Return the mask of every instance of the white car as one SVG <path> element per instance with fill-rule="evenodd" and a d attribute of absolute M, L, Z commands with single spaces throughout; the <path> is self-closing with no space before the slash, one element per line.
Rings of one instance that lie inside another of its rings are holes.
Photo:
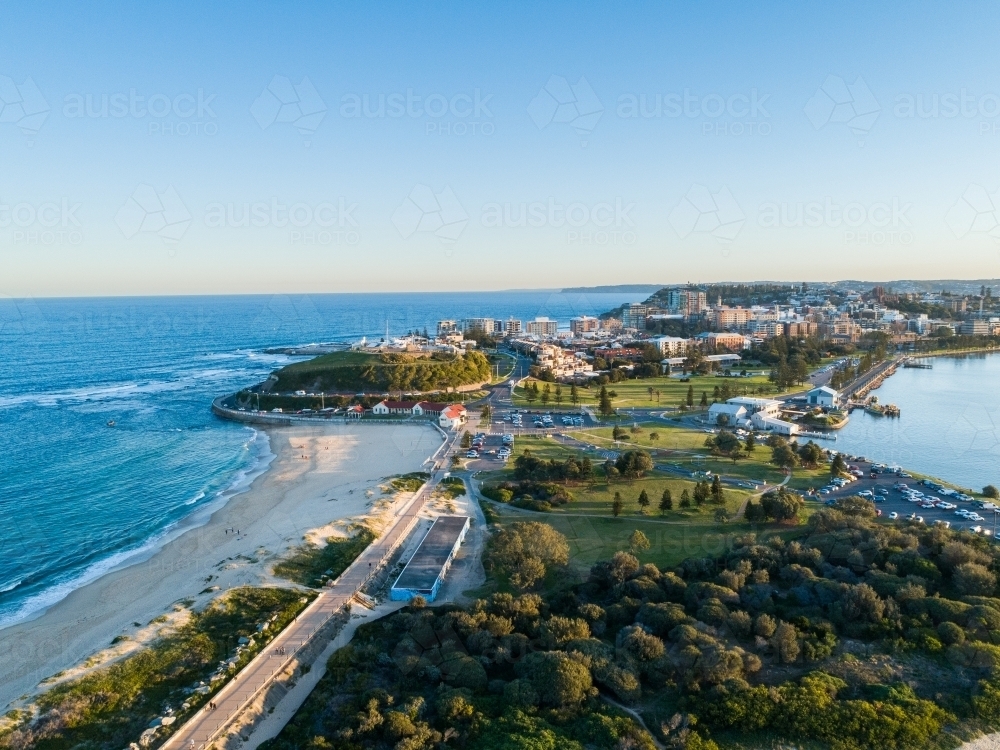
<path fill-rule="evenodd" d="M 916 520 L 916 522 L 920 524 L 924 524 L 925 522 L 924 518 L 921 516 L 917 516 L 915 520 Z"/>
<path fill-rule="evenodd" d="M 972 513 L 967 516 L 968 519 L 977 522 L 981 522 L 986 519 L 977 513 Z"/>
<path fill-rule="evenodd" d="M 897 520 L 899 516 L 898 512 L 893 511 L 889 514 L 889 518 L 893 520 Z"/>
<path fill-rule="evenodd" d="M 968 518 L 970 514 L 970 511 L 963 509 L 959 509 L 954 512 L 955 515 L 965 518 Z"/>

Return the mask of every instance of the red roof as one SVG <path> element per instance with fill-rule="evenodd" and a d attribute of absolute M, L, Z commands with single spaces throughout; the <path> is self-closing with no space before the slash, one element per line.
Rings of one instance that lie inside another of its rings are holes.
<path fill-rule="evenodd" d="M 443 412 L 448 406 L 448 404 L 436 402 L 423 401 L 419 404 L 423 411 L 428 412 Z"/>
<path fill-rule="evenodd" d="M 456 418 L 461 416 L 466 411 L 464 407 L 456 404 L 452 404 L 442 411 L 443 415 L 449 418 Z"/>
<path fill-rule="evenodd" d="M 396 401 L 384 400 L 380 403 L 391 409 L 408 409 L 412 410 L 413 407 L 419 403 L 416 401 Z"/>

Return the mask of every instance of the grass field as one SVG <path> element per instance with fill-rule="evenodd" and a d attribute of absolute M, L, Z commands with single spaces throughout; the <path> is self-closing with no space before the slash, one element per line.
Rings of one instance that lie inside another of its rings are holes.
<path fill-rule="evenodd" d="M 575 439 L 602 449 L 618 452 L 632 448 L 640 448 L 651 452 L 656 462 L 663 464 L 674 464 L 691 471 L 708 471 L 719 474 L 726 478 L 743 479 L 774 484 L 782 482 L 785 476 L 779 468 L 769 463 L 771 452 L 765 445 L 758 445 L 751 457 L 742 459 L 735 463 L 731 459 L 713 456 L 704 444 L 708 435 L 700 431 L 656 422 L 643 422 L 638 424 L 642 432 L 632 433 L 625 440 L 617 442 L 612 440 L 612 427 L 589 428 L 568 433 Z M 561 444 L 550 438 L 527 436 L 515 439 L 514 456 L 519 455 L 526 446 L 541 458 L 563 460 L 577 454 L 577 449 Z M 825 465 L 814 469 L 799 467 L 794 470 L 788 484 L 790 488 L 800 491 L 822 487 L 829 479 L 829 470 Z M 604 460 L 592 449 L 588 454 L 597 464 Z M 650 438 L 654 432 L 657 436 L 656 441 Z"/>
<path fill-rule="evenodd" d="M 775 395 L 776 389 L 768 380 L 767 371 L 761 371 L 749 377 L 724 377 L 691 375 L 688 382 L 682 382 L 678 377 L 662 377 L 631 380 L 608 384 L 608 390 L 617 394 L 611 401 L 616 408 L 642 407 L 651 408 L 675 408 L 685 403 L 689 387 L 693 388 L 694 407 L 698 406 L 703 392 L 711 404 L 715 388 L 727 383 L 735 395 Z M 599 386 L 578 386 L 580 403 L 586 405 L 596 405 L 600 390 Z M 562 385 L 563 399 L 560 405 L 551 400 L 545 405 L 540 399 L 530 405 L 536 408 L 541 405 L 554 408 L 574 408 L 569 398 L 570 386 Z M 516 406 L 529 406 L 523 387 L 519 387 L 515 389 L 513 401 Z M 539 388 L 544 388 L 544 383 L 539 381 Z M 651 398 L 649 391 L 650 387 L 654 392 Z M 550 386 L 554 394 L 555 383 Z"/>
<path fill-rule="evenodd" d="M 628 539 L 634 530 L 641 530 L 651 542 L 650 550 L 638 552 L 639 560 L 669 567 L 688 557 L 718 554 L 732 543 L 734 536 L 752 531 L 766 535 L 793 537 L 800 533 L 795 527 L 768 526 L 757 529 L 742 521 L 718 521 L 715 514 L 721 507 L 709 501 L 699 507 L 680 509 L 679 502 L 684 488 L 692 495 L 696 483 L 689 478 L 658 470 L 639 480 L 606 482 L 598 467 L 599 479 L 590 485 L 582 483 L 568 487 L 575 500 L 542 514 L 491 502 L 501 524 L 525 519 L 544 521 L 567 537 L 571 550 L 571 562 L 575 572 L 583 576 L 590 565 L 628 547 Z M 758 447 L 753 457 L 734 464 L 731 460 L 712 457 L 704 446 L 704 432 L 658 424 L 643 424 L 643 431 L 616 445 L 611 438 L 611 428 L 600 428 L 572 433 L 576 437 L 600 448 L 622 451 L 636 446 L 652 452 L 657 463 L 677 465 L 692 471 L 710 471 L 728 478 L 763 480 L 774 486 L 785 478 L 781 470 L 767 463 L 771 451 L 764 446 Z M 526 436 L 515 439 L 514 456 L 527 449 L 541 459 L 562 461 L 570 457 L 589 456 L 597 467 L 604 461 L 599 450 L 587 450 L 563 444 L 548 436 Z M 815 470 L 795 469 L 788 486 L 799 491 L 824 485 L 829 471 L 824 467 Z M 753 491 L 724 485 L 725 511 L 730 518 Z M 486 483 L 513 479 L 513 463 L 504 469 L 479 476 Z M 670 488 L 675 509 L 661 513 L 658 506 L 664 488 Z M 615 493 L 619 491 L 625 504 L 619 518 L 613 518 L 611 508 Z M 636 500 L 645 489 L 652 503 L 643 514 Z M 799 518 L 802 523 L 820 504 L 810 501 Z M 650 431 L 659 432 L 659 441 L 649 441 Z"/>

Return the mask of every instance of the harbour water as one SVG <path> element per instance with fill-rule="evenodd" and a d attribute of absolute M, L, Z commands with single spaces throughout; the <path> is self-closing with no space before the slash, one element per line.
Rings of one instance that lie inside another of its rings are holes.
<path fill-rule="evenodd" d="M 849 424 L 837 433 L 836 449 L 938 477 L 978 491 L 987 484 L 1000 485 L 1000 401 L 996 398 L 1000 381 L 1000 354 L 957 356 L 925 359 L 933 369 L 900 368 L 873 393 L 882 404 L 893 403 L 901 408 L 899 419 L 874 416 L 859 409 L 852 412 Z"/>
<path fill-rule="evenodd" d="M 269 454 L 266 436 L 246 427 L 216 419 L 209 410 L 212 397 L 260 380 L 290 358 L 262 353 L 265 348 L 319 342 L 358 340 L 362 336 L 398 335 L 411 329 L 433 329 L 438 319 L 483 316 L 528 319 L 544 314 L 565 324 L 572 315 L 600 313 L 627 301 L 640 301 L 644 294 L 566 294 L 543 292 L 493 293 L 389 294 L 156 298 L 0 300 L 0 627 L 39 613 L 78 586 L 157 547 L 182 524 L 203 517 L 266 466 Z"/>

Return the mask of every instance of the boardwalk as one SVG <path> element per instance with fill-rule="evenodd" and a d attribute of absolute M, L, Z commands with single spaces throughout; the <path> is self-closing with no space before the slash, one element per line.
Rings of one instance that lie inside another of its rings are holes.
<path fill-rule="evenodd" d="M 314 634 L 327 624 L 380 568 L 413 527 L 428 497 L 445 474 L 440 468 L 399 513 L 384 535 L 370 545 L 341 576 L 316 599 L 257 656 L 211 699 L 216 708 L 210 709 L 207 704 L 163 743 L 162 747 L 180 750 L 205 748 L 224 735 L 228 726 L 254 698 L 271 685 L 275 677 L 281 674 Z M 452 435 L 443 453 L 447 457 L 455 441 Z"/>

